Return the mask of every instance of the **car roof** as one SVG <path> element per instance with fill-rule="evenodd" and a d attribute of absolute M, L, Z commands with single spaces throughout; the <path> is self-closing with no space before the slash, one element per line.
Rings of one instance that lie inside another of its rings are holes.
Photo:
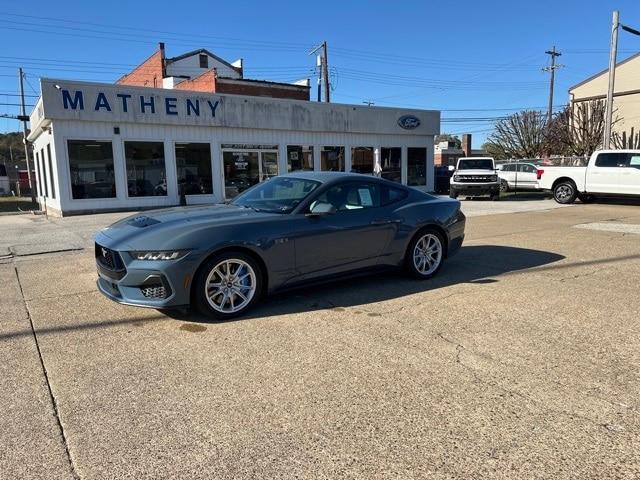
<path fill-rule="evenodd" d="M 379 178 L 374 176 L 356 173 L 338 172 L 316 171 L 299 171 L 281 175 L 278 177 L 301 178 L 318 181 L 322 183 L 328 183 L 346 179 L 376 181 L 380 180 Z"/>

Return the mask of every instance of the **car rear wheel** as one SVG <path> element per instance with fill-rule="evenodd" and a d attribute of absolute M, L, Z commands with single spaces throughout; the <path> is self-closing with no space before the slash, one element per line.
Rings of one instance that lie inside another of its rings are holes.
<path fill-rule="evenodd" d="M 571 181 L 564 181 L 559 183 L 554 187 L 553 191 L 553 195 L 556 202 L 562 204 L 571 204 L 576 200 L 577 196 L 577 192 L 576 185 Z"/>
<path fill-rule="evenodd" d="M 434 229 L 425 229 L 418 233 L 410 243 L 407 251 L 405 260 L 407 271 L 416 278 L 425 279 L 433 277 L 441 267 L 444 257 L 444 247 L 445 243 L 441 234 Z"/>
<path fill-rule="evenodd" d="M 505 180 L 501 180 L 500 183 L 500 191 L 505 193 L 509 191 L 509 186 L 507 181 Z"/>
<path fill-rule="evenodd" d="M 199 271 L 194 283 L 196 304 L 201 313 L 215 319 L 222 320 L 233 318 L 242 315 L 256 303 L 262 290 L 262 272 L 256 261 L 250 256 L 241 252 L 224 252 L 209 259 Z"/>

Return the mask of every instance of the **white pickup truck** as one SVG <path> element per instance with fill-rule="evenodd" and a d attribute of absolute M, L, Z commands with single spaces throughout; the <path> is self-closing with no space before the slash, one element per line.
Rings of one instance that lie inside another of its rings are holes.
<path fill-rule="evenodd" d="M 572 204 L 578 197 L 582 202 L 587 202 L 598 196 L 606 197 L 621 196 L 640 196 L 640 150 L 600 150 L 592 154 L 586 167 L 543 167 L 538 182 L 538 188 L 551 191 L 556 201 L 562 204 Z"/>

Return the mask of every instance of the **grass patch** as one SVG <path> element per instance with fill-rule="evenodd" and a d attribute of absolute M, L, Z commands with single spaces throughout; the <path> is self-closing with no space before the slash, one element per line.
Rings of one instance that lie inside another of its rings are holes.
<path fill-rule="evenodd" d="M 30 197 L 20 197 L 6 196 L 4 197 L 0 197 L 0 213 L 11 213 L 23 211 L 38 210 L 40 206 L 36 203 L 33 203 Z"/>

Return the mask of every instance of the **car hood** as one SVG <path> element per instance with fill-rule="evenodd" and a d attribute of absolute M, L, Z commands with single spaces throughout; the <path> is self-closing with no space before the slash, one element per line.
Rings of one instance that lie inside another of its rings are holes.
<path fill-rule="evenodd" d="M 177 248 L 181 247 L 180 239 L 191 231 L 214 226 L 248 223 L 270 219 L 281 214 L 262 212 L 251 209 L 228 204 L 217 204 L 215 205 L 177 207 L 143 212 L 124 218 L 100 231 L 97 237 L 103 236 L 109 239 L 111 245 L 117 244 L 123 247 L 138 248 L 140 239 L 145 243 L 150 243 L 144 248 Z"/>
<path fill-rule="evenodd" d="M 496 174 L 496 170 L 478 169 L 466 169 L 462 170 L 457 170 L 453 173 L 456 175 L 491 175 Z"/>

